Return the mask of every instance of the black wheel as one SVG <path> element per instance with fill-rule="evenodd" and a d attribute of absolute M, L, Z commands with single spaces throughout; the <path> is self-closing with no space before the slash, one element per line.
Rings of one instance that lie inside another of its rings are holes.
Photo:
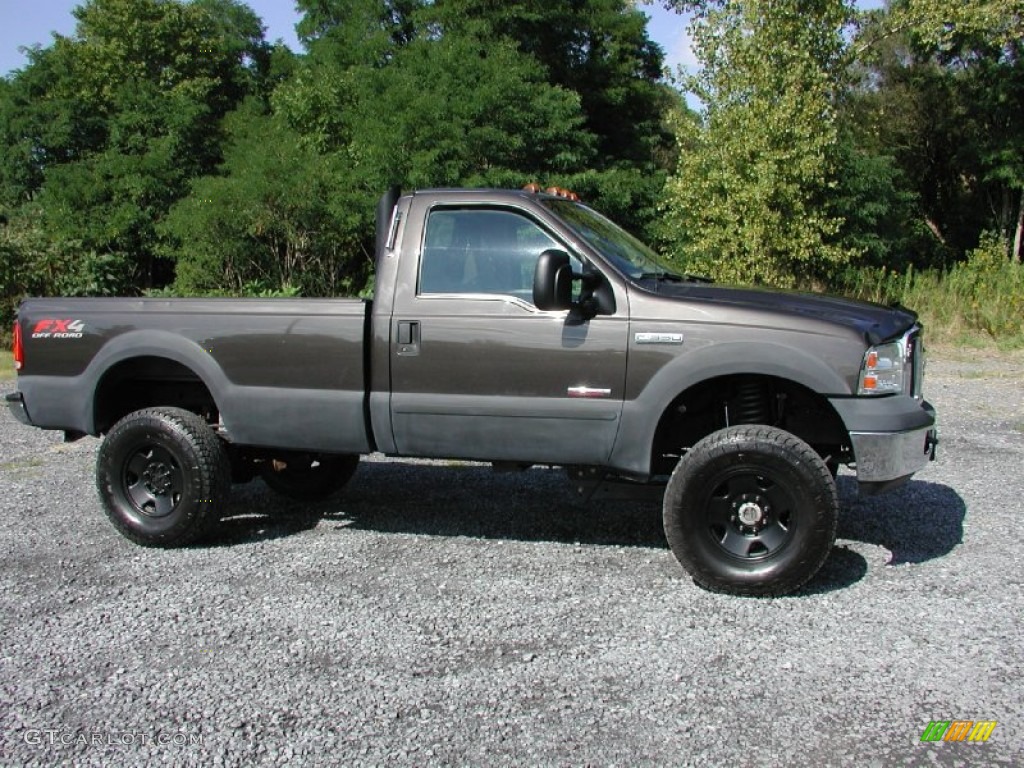
<path fill-rule="evenodd" d="M 664 497 L 664 527 L 672 552 L 699 585 L 713 591 L 752 596 L 780 595 L 793 591 L 809 580 L 821 567 L 834 543 L 838 518 L 838 503 L 835 483 L 826 464 L 810 446 L 792 434 L 771 427 L 748 425 L 722 429 L 699 442 L 683 456 L 670 478 Z"/>
<path fill-rule="evenodd" d="M 125 416 L 109 431 L 98 452 L 97 485 L 106 513 L 120 533 L 136 543 L 147 546 L 171 547 L 187 544 L 202 535 L 218 518 L 230 492 L 230 464 L 223 444 L 201 417 L 180 408 L 158 407 L 140 410 Z"/>
<path fill-rule="evenodd" d="M 358 466 L 360 456 L 345 454 L 297 454 L 284 456 L 265 462 L 261 471 L 261 477 L 271 489 L 280 494 L 296 500 L 305 501 L 319 501 L 330 497 L 342 489 L 351 478 Z"/>

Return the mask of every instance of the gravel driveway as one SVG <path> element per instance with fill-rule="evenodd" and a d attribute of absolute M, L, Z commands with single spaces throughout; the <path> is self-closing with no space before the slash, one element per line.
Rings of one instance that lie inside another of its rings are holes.
<path fill-rule="evenodd" d="M 1020 765 L 1024 762 L 1024 595 L 1021 542 L 1024 505 L 1024 366 L 1019 358 L 956 360 L 931 360 L 926 389 L 941 418 L 940 458 L 907 486 L 886 496 L 859 500 L 851 476 L 841 476 L 842 514 L 836 547 L 820 575 L 796 596 L 763 600 L 712 595 L 693 586 L 666 548 L 657 504 L 610 502 L 586 506 L 573 497 L 562 472 L 543 468 L 509 475 L 462 463 L 364 462 L 346 493 L 333 502 L 309 507 L 278 499 L 258 481 L 236 489 L 230 517 L 211 541 L 178 552 L 141 549 L 118 536 L 100 511 L 92 478 L 97 440 L 62 445 L 58 435 L 22 427 L 4 410 L 0 415 L 0 754 L 1 765 L 354 765 L 763 766 Z M 999 722 L 987 743 L 921 743 L 921 734 L 932 720 L 994 720 Z"/>

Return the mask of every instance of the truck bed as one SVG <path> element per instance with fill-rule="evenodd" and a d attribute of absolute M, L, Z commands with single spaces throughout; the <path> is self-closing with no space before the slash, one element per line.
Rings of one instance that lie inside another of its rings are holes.
<path fill-rule="evenodd" d="M 367 375 L 365 352 L 370 303 L 351 299 L 31 299 L 20 306 L 26 356 L 18 381 L 28 415 L 38 426 L 97 435 L 106 430 L 120 414 L 95 407 L 115 387 L 121 412 L 155 380 L 202 398 L 204 388 L 217 404 L 219 428 L 235 444 L 326 451 L 362 452 L 371 448 L 364 412 Z"/>

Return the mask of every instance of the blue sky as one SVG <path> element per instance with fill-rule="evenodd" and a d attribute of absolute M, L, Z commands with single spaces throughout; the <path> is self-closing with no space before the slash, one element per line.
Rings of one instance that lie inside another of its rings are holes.
<path fill-rule="evenodd" d="M 68 36 L 73 33 L 76 24 L 71 12 L 82 0 L 0 0 L 0 76 L 23 66 L 28 62 L 18 47 L 40 44 L 44 47 L 49 45 L 54 31 Z M 674 70 L 677 65 L 687 65 L 693 63 L 683 17 L 665 10 L 659 2 L 639 6 L 650 18 L 648 35 L 665 49 L 668 66 Z M 282 39 L 292 50 L 301 50 L 293 29 L 298 17 L 290 0 L 247 0 L 247 4 L 262 18 L 267 30 L 266 36 L 270 40 Z M 860 0 L 859 7 L 879 7 L 881 0 Z"/>

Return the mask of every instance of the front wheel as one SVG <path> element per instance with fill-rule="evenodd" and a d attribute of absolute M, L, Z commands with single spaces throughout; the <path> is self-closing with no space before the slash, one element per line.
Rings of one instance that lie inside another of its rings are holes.
<path fill-rule="evenodd" d="M 172 407 L 156 407 L 136 411 L 119 420 L 109 432 L 100 447 L 97 460 L 97 485 L 106 514 L 119 532 L 132 541 L 145 546 L 172 547 L 187 544 L 202 535 L 218 518 L 230 492 L 230 464 L 223 444 L 202 418 L 192 412 Z"/>
<path fill-rule="evenodd" d="M 673 554 L 701 587 L 714 591 L 740 595 L 764 596 L 785 594 L 799 588 L 815 574 L 827 558 L 835 539 L 838 516 L 836 485 L 826 464 L 808 444 L 788 432 L 765 426 L 747 425 L 722 429 L 699 442 L 682 457 L 671 477 L 664 496 L 664 528 Z"/>

